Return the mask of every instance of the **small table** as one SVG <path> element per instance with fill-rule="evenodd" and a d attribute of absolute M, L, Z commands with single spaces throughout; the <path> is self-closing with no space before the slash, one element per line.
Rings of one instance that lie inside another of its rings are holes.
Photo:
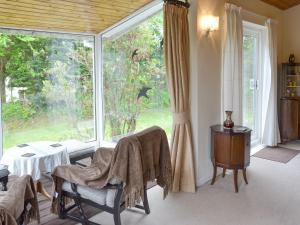
<path fill-rule="evenodd" d="M 243 170 L 243 176 L 246 184 L 248 184 L 246 173 L 246 169 L 250 164 L 250 153 L 251 131 L 248 127 L 236 126 L 232 129 L 224 129 L 222 125 L 216 125 L 211 127 L 211 158 L 214 168 L 213 178 L 211 184 L 212 186 L 215 182 L 217 171 L 217 167 L 223 168 L 223 178 L 225 175 L 226 169 L 230 169 L 234 170 L 234 178 L 235 192 L 238 192 L 237 178 L 239 169 Z"/>
<path fill-rule="evenodd" d="M 7 165 L 10 173 L 17 176 L 30 175 L 36 183 L 37 191 L 41 193 L 51 200 L 51 196 L 47 193 L 42 184 L 39 180 L 40 180 L 43 173 L 51 173 L 54 169 L 57 166 L 70 163 L 69 158 L 66 147 L 62 145 L 54 145 L 57 143 L 46 141 L 42 141 L 40 142 L 36 142 L 28 143 L 22 146 L 18 146 L 8 149 L 1 159 L 1 164 Z"/>

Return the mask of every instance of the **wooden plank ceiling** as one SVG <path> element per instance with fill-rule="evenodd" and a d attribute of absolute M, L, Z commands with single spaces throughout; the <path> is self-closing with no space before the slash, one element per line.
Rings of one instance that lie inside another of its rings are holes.
<path fill-rule="evenodd" d="M 300 0 L 262 0 L 262 1 L 272 5 L 280 9 L 285 10 L 292 7 L 297 5 L 300 4 Z"/>
<path fill-rule="evenodd" d="M 48 30 L 69 32 L 92 33 L 99 33 L 132 13 L 152 1 L 150 0 L 0 0 L 0 27 L 10 27 L 30 29 Z"/>

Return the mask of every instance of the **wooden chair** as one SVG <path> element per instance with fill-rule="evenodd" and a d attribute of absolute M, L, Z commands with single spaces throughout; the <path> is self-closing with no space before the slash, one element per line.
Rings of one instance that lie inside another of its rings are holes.
<path fill-rule="evenodd" d="M 61 196 L 59 216 L 62 219 L 68 218 L 74 220 L 83 224 L 84 225 L 101 225 L 90 221 L 85 214 L 82 204 L 83 203 L 87 204 L 102 210 L 109 213 L 113 215 L 115 225 L 121 225 L 121 220 L 120 216 L 121 212 L 125 210 L 125 203 L 122 198 L 123 192 L 123 184 L 119 182 L 112 182 L 116 184 L 110 184 L 101 189 L 94 189 L 89 187 L 81 186 L 71 183 L 65 182 L 63 186 L 63 191 Z M 143 205 L 135 205 L 136 208 L 144 210 L 146 214 L 150 214 L 150 210 L 147 195 L 147 191 L 145 186 L 144 193 L 144 198 Z M 64 197 L 68 197 L 74 199 L 74 204 L 66 208 Z M 76 207 L 79 209 L 80 217 L 73 215 L 70 211 Z"/>
<path fill-rule="evenodd" d="M 121 221 L 120 216 L 121 212 L 125 210 L 125 201 L 123 195 L 123 183 L 114 176 L 104 188 L 94 188 L 87 186 L 78 185 L 69 181 L 65 181 L 62 186 L 62 190 L 59 201 L 60 202 L 59 209 L 59 216 L 61 219 L 68 218 L 74 220 L 83 224 L 84 225 L 101 225 L 90 221 L 87 217 L 82 206 L 83 203 L 97 208 L 109 213 L 113 215 L 115 225 L 121 225 Z M 142 205 L 135 205 L 136 208 L 144 210 L 146 214 L 150 214 L 150 211 L 147 194 L 147 186 L 152 187 L 157 183 L 149 182 L 144 186 L 144 199 Z M 145 141 L 153 141 L 153 139 L 150 140 L 148 135 L 152 135 L 152 132 L 163 131 L 158 127 L 153 127 L 136 134 L 142 142 Z M 74 200 L 74 204 L 66 207 L 65 196 Z M 79 216 L 72 214 L 72 210 L 76 207 L 79 211 Z M 148 146 L 144 143 L 141 143 L 141 146 Z M 159 145 L 152 145 L 155 146 L 161 146 L 161 142 Z"/>

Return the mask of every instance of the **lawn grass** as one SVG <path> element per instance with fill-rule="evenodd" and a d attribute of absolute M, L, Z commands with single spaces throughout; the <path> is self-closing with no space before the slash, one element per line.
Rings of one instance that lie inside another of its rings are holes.
<path fill-rule="evenodd" d="M 19 130 L 13 129 L 15 130 L 11 130 L 5 131 L 4 129 L 4 151 L 11 147 L 12 147 L 19 144 L 38 141 L 60 141 L 68 139 L 73 137 L 74 135 L 75 130 L 71 128 L 70 127 L 67 123 L 61 122 L 63 123 L 55 124 L 46 124 L 44 123 L 39 126 L 30 127 Z"/>
<path fill-rule="evenodd" d="M 159 110 L 151 110 L 141 113 L 140 117 L 137 122 L 137 131 L 140 131 L 146 128 L 150 127 L 154 125 L 159 126 L 165 130 L 169 139 L 171 136 L 172 127 L 172 123 L 173 119 L 172 118 L 172 114 L 170 109 L 163 109 Z"/>
<path fill-rule="evenodd" d="M 30 125 L 30 124 L 21 129 L 12 129 L 8 130 L 4 129 L 4 153 L 8 149 L 16 145 L 24 143 L 39 141 L 52 141 L 56 142 L 74 138 L 79 138 L 77 132 L 71 125 L 64 121 L 55 123 L 47 120 L 41 120 L 41 122 Z M 142 112 L 139 117 L 137 121 L 137 127 L 136 131 L 139 131 L 151 126 L 156 125 L 161 127 L 166 130 L 169 139 L 171 135 L 172 123 L 172 115 L 169 109 L 162 109 L 160 110 L 150 110 Z M 108 136 L 104 139 L 110 139 Z"/>

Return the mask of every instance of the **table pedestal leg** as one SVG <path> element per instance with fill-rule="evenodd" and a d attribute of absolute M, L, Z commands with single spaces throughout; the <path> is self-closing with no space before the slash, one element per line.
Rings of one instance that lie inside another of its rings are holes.
<path fill-rule="evenodd" d="M 243 169 L 243 175 L 245 183 L 248 184 L 248 182 L 246 173 L 246 169 L 247 168 Z"/>
<path fill-rule="evenodd" d="M 51 195 L 47 192 L 43 185 L 40 181 L 37 181 L 35 182 L 36 190 L 39 194 L 40 193 L 47 198 L 47 199 L 52 200 L 52 199 Z"/>
<path fill-rule="evenodd" d="M 226 168 L 223 168 L 222 178 L 223 177 L 224 178 L 226 174 Z"/>
<path fill-rule="evenodd" d="M 238 193 L 238 169 L 234 169 L 234 180 L 235 192 Z"/>
<path fill-rule="evenodd" d="M 215 182 L 217 173 L 217 167 L 218 166 L 214 165 L 214 169 L 213 176 L 211 183 L 212 186 Z"/>

